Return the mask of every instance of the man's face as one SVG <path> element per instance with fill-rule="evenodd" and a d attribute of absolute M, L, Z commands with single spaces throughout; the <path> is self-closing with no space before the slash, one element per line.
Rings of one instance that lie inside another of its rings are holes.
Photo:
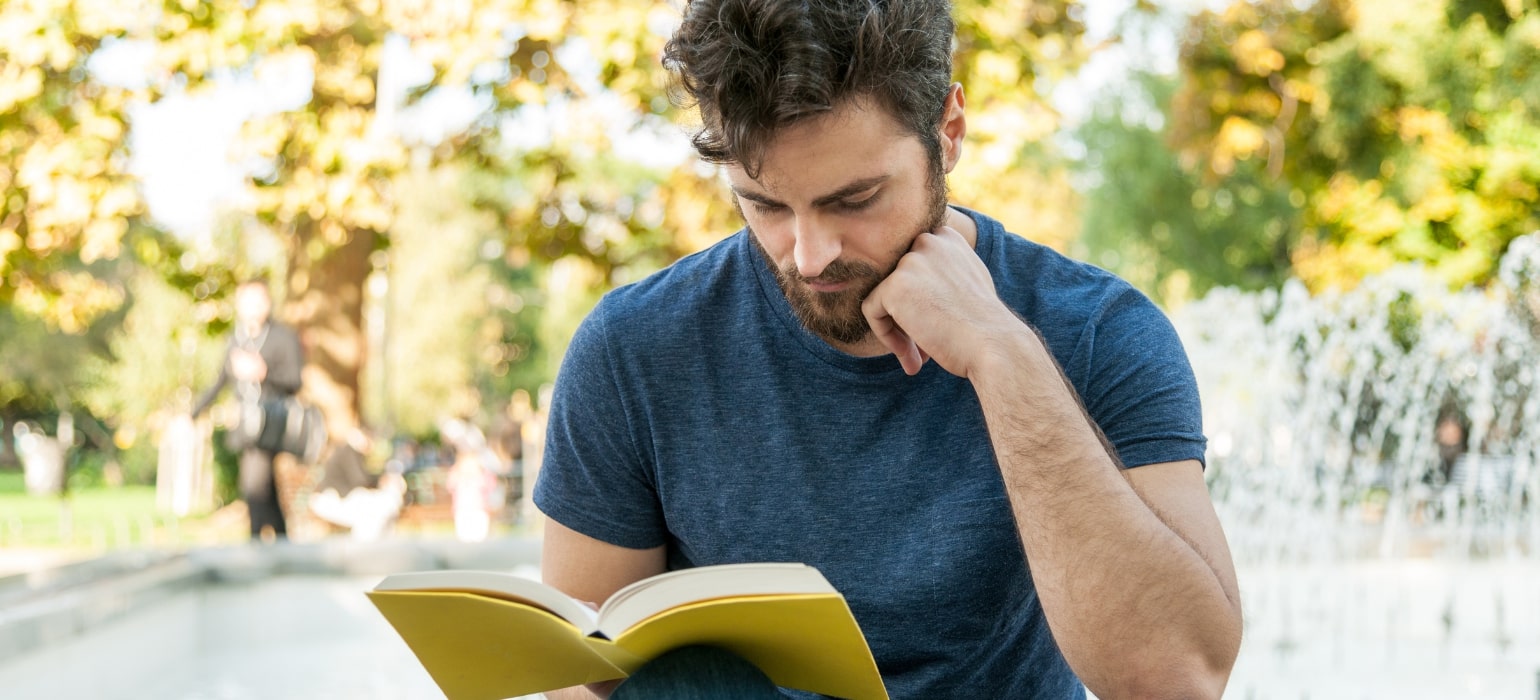
<path fill-rule="evenodd" d="M 871 331 L 860 306 L 870 292 L 893 271 L 918 234 L 939 228 L 946 213 L 946 191 L 940 163 L 933 161 L 918 138 L 902 129 L 887 111 L 865 100 L 854 100 L 829 113 L 801 122 L 780 132 L 765 153 L 758 179 L 750 179 L 741 166 L 728 167 L 731 185 L 754 242 L 774 271 L 779 285 L 804 326 L 824 339 L 849 346 L 866 338 Z"/>
<path fill-rule="evenodd" d="M 249 283 L 237 288 L 235 296 L 235 311 L 238 322 L 248 327 L 258 327 L 266 322 L 271 311 L 271 300 L 265 286 L 255 283 Z"/>

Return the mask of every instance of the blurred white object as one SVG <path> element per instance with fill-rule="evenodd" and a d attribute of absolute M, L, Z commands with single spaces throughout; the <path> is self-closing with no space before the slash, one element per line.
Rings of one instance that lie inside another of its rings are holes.
<path fill-rule="evenodd" d="M 392 528 L 404 503 L 405 482 L 399 475 L 388 474 L 381 478 L 379 489 L 355 488 L 345 495 L 339 495 L 336 489 L 329 488 L 313 494 L 309 500 L 309 508 L 319 518 L 340 527 L 348 528 L 353 539 L 363 541 L 373 541 L 379 539 Z"/>
<path fill-rule="evenodd" d="M 186 414 L 177 414 L 169 419 L 160 438 L 156 480 L 158 509 L 183 516 L 212 507 L 214 474 L 210 460 L 208 435 Z"/>
<path fill-rule="evenodd" d="M 24 481 L 28 494 L 37 496 L 56 495 L 61 492 L 64 484 L 64 454 L 60 441 L 25 423 L 17 423 L 14 429 L 16 449 L 24 468 Z"/>

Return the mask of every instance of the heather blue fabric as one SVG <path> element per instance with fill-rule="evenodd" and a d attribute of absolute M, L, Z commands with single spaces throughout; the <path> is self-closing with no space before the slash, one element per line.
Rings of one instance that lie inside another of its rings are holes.
<path fill-rule="evenodd" d="M 785 697 L 762 671 L 740 657 L 720 648 L 705 646 L 690 646 L 672 650 L 649 662 L 619 685 L 610 696 L 610 700 L 784 700 Z"/>
<path fill-rule="evenodd" d="M 846 595 L 894 698 L 1079 698 L 1085 693 L 1053 641 L 1024 559 L 975 393 L 970 384 L 929 362 L 916 377 L 905 376 L 894 357 L 857 358 L 837 351 L 801 327 L 745 230 L 640 282 L 609 293 L 576 332 L 557 379 L 542 473 L 533 496 L 541 510 L 568 528 L 631 549 L 667 545 L 669 568 L 758 561 L 804 562 L 816 567 Z M 1156 307 L 1123 280 L 1011 234 L 988 217 L 968 211 L 978 225 L 977 252 L 990 268 L 1002 298 L 1038 330 L 1127 466 L 1202 458 L 1205 444 L 1194 377 L 1173 328 Z"/>

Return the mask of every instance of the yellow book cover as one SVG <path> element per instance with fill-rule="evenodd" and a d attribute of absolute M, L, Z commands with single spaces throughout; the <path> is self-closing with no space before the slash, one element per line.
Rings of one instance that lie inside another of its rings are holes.
<path fill-rule="evenodd" d="M 619 590 L 596 611 L 539 582 L 506 574 L 480 571 L 441 571 L 398 574 L 387 577 L 367 595 L 409 646 L 449 700 L 498 700 L 583 684 L 626 677 L 649 660 L 675 648 L 697 644 L 722 647 L 754 664 L 779 686 L 855 700 L 884 700 L 888 697 L 870 651 L 845 600 L 815 568 L 800 564 L 738 564 L 685 569 L 648 578 Z"/>

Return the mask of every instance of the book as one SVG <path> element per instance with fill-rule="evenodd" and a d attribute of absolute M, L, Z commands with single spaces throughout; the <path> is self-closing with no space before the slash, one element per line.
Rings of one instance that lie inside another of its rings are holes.
<path fill-rule="evenodd" d="M 487 571 L 432 571 L 390 575 L 367 594 L 450 700 L 496 700 L 625 677 L 670 649 L 693 645 L 717 646 L 732 652 L 758 667 L 778 686 L 856 700 L 885 700 L 887 695 L 872 654 L 843 596 L 815 568 L 800 564 L 736 564 L 693 568 L 660 574 L 621 588 L 595 611 L 554 588 L 527 578 Z"/>

